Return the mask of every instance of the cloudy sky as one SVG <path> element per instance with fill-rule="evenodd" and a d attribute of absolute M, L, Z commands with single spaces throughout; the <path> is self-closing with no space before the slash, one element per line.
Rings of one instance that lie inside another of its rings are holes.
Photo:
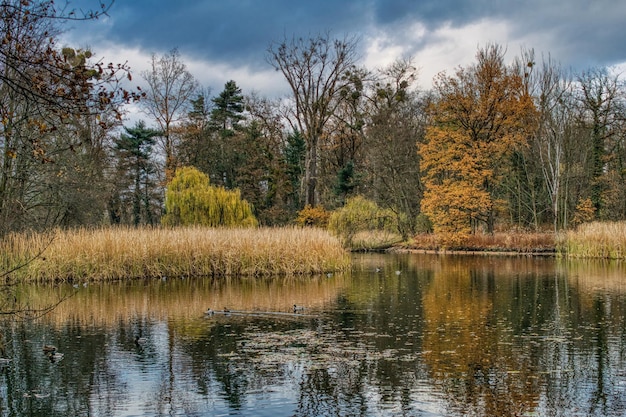
<path fill-rule="evenodd" d="M 222 90 L 225 82 L 233 78 L 246 94 L 253 91 L 269 97 L 287 93 L 287 87 L 281 75 L 273 70 L 266 60 L 268 45 L 293 36 L 306 36 L 329 32 L 336 37 L 358 36 L 363 65 L 370 69 L 383 66 L 398 58 L 411 57 L 420 71 L 419 84 L 428 89 L 435 74 L 473 63 L 477 48 L 495 42 L 507 48 L 507 58 L 512 59 L 523 48 L 533 48 L 538 55 L 547 54 L 564 66 L 579 70 L 597 66 L 616 66 L 626 68 L 626 1 L 616 0 L 179 0 L 115 0 L 107 15 L 96 21 L 70 23 L 64 41 L 76 47 L 89 47 L 108 62 L 128 62 L 136 76 L 146 69 L 153 53 L 159 55 L 177 48 L 189 70 L 204 87 L 210 87 L 214 95 Z M 86 10 L 99 8 L 99 0 L 70 0 L 70 7 Z"/>

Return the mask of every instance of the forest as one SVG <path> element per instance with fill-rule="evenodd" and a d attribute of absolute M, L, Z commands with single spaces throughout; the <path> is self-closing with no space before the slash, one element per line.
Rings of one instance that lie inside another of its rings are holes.
<path fill-rule="evenodd" d="M 166 193 L 178 170 L 195 168 L 212 187 L 238 194 L 255 217 L 254 224 L 269 226 L 293 224 L 307 209 L 313 223 L 357 197 L 380 206 L 403 237 L 425 232 L 462 237 L 479 231 L 491 233 L 497 230 L 561 231 L 591 220 L 614 221 L 626 219 L 626 87 L 622 76 L 605 67 L 575 72 L 561 66 L 556 57 L 536 55 L 533 49 L 521 49 L 516 56 L 497 42 L 476 48 L 475 62 L 435 76 L 430 90 L 418 89 L 419 67 L 428 65 L 405 57 L 384 68 L 365 68 L 359 60 L 357 37 L 334 38 L 330 33 L 305 38 L 289 37 L 269 43 L 266 62 L 282 74 L 292 93 L 286 97 L 270 98 L 243 92 L 233 79 L 216 93 L 196 81 L 177 50 L 153 56 L 149 70 L 133 75 L 124 64 L 106 63 L 92 51 L 59 46 L 58 37 L 68 19 L 95 19 L 101 11 L 76 15 L 57 11 L 52 1 L 5 0 L 0 3 L 1 27 L 0 65 L 0 236 L 16 231 L 112 225 L 148 226 L 172 223 L 173 209 L 166 206 Z M 124 121 L 128 103 L 138 103 L 147 118 L 130 125 Z"/>

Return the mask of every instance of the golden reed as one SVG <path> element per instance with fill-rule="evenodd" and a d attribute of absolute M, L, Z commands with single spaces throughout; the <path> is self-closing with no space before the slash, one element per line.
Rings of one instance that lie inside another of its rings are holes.
<path fill-rule="evenodd" d="M 343 249 L 338 239 L 321 229 L 296 227 L 235 229 L 195 227 L 183 228 L 111 228 L 60 230 L 38 234 L 11 234 L 0 242 L 1 267 L 6 271 L 24 265 L 11 274 L 23 282 L 68 281 L 94 281 L 171 276 L 210 276 L 215 277 L 319 274 L 347 269 L 350 264 L 349 254 Z"/>
<path fill-rule="evenodd" d="M 593 222 L 580 225 L 576 230 L 569 231 L 560 236 L 559 243 L 559 252 L 569 257 L 576 258 L 626 259 L 626 222 Z"/>

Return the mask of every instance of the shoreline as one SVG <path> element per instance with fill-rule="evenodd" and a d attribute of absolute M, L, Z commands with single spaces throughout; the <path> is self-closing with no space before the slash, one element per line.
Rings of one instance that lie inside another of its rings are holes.
<path fill-rule="evenodd" d="M 478 249 L 466 250 L 456 250 L 434 249 L 405 248 L 401 247 L 392 247 L 385 250 L 384 252 L 391 253 L 412 253 L 421 254 L 444 255 L 466 255 L 497 256 L 536 256 L 553 257 L 560 256 L 556 250 L 532 251 L 524 251 L 488 250 L 482 250 Z"/>

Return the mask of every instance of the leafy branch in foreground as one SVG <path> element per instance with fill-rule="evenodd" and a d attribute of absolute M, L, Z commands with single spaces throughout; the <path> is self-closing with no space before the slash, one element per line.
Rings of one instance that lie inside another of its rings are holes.
<path fill-rule="evenodd" d="M 0 33 L 5 34 L 0 40 L 0 89 L 9 91 L 22 98 L 30 108 L 30 114 L 50 120 L 47 116 L 52 114 L 60 117 L 62 121 L 78 114 L 92 114 L 112 110 L 116 111 L 117 104 L 137 100 L 142 96 L 142 91 L 130 92 L 121 88 L 121 81 L 126 78 L 131 79 L 129 69 L 126 64 L 105 63 L 101 61 L 90 63 L 91 51 L 75 50 L 71 48 L 58 48 L 56 39 L 61 32 L 59 22 L 70 19 L 96 19 L 107 11 L 110 6 L 101 3 L 102 11 L 78 13 L 72 10 L 64 14 L 56 9 L 54 1 L 50 0 L 41 1 L 7 0 L 0 3 Z M 3 107 L 1 116 L 6 119 L 10 112 Z"/>

